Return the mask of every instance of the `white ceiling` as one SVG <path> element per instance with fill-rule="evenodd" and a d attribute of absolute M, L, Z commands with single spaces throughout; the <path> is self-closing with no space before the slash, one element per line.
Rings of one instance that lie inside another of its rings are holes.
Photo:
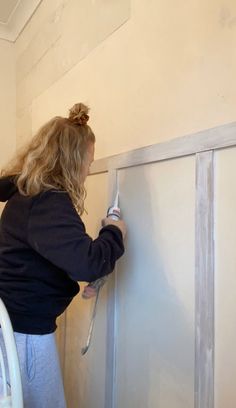
<path fill-rule="evenodd" d="M 0 38 L 8 41 L 15 42 L 15 41 L 31 17 L 42 0 L 0 0 Z"/>
<path fill-rule="evenodd" d="M 19 3 L 19 0 L 0 0 L 0 23 L 6 24 L 11 17 L 11 14 L 14 13 L 14 9 L 17 7 L 17 3 Z"/>

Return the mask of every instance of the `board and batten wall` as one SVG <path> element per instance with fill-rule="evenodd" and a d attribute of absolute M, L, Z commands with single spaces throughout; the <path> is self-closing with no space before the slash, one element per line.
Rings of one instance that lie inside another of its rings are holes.
<path fill-rule="evenodd" d="M 92 236 L 96 236 L 100 226 L 100 221 L 118 186 L 120 193 L 120 205 L 128 226 L 125 255 L 117 264 L 116 270 L 109 278 L 107 285 L 102 289 L 91 347 L 85 356 L 81 356 L 81 347 L 85 344 L 94 300 L 87 301 L 77 298 L 68 309 L 63 318 L 63 324 L 59 326 L 61 353 L 64 369 L 64 381 L 69 408 L 77 405 L 86 408 L 214 408 L 236 407 L 236 393 L 233 379 L 236 372 L 236 360 L 232 351 L 235 343 L 235 272 L 236 190 L 234 180 L 236 152 L 236 122 L 188 136 L 95 161 L 88 179 L 88 214 L 85 221 Z"/>
<path fill-rule="evenodd" d="M 223 236 L 223 221 L 216 222 L 217 213 L 220 218 L 231 201 L 222 202 L 221 191 L 225 180 L 215 186 L 222 207 L 217 207 L 214 214 L 212 185 L 207 183 L 214 178 L 213 154 L 197 155 L 204 150 L 220 149 L 230 126 L 220 130 L 208 132 L 178 141 L 177 136 L 235 121 L 236 85 L 234 80 L 236 64 L 234 49 L 236 5 L 235 0 L 181 1 L 175 4 L 163 1 L 117 0 L 105 1 L 43 0 L 14 45 L 16 57 L 16 85 L 17 147 L 29 139 L 45 121 L 56 115 L 65 115 L 74 102 L 83 101 L 91 107 L 91 125 L 96 135 L 96 159 L 133 150 L 111 159 L 96 161 L 94 173 L 88 181 L 94 187 L 89 190 L 87 207 L 92 206 L 86 221 L 90 234 L 96 236 L 99 223 L 91 218 L 96 203 L 96 217 L 101 219 L 112 197 L 112 185 L 115 179 L 114 172 L 119 169 L 122 211 L 129 216 L 130 225 L 127 246 L 132 245 L 132 240 L 141 245 L 134 231 L 136 215 L 129 212 L 129 189 L 125 180 L 136 181 L 135 168 L 129 171 L 129 167 L 141 166 L 138 170 L 142 182 L 150 183 L 149 198 L 158 203 L 157 210 L 145 200 L 142 191 L 147 192 L 146 185 L 137 190 L 135 203 L 141 202 L 140 215 L 145 233 L 148 225 L 152 244 L 158 238 L 163 259 L 158 257 L 157 277 L 153 266 L 157 259 L 153 258 L 149 262 L 148 289 L 153 278 L 165 290 L 162 298 L 150 299 L 146 293 L 145 279 L 141 281 L 142 271 L 138 269 L 134 288 L 137 293 L 133 303 L 122 284 L 128 277 L 126 269 L 127 256 L 118 264 L 117 281 L 111 278 L 102 293 L 102 303 L 95 333 L 102 327 L 106 333 L 106 356 L 104 358 L 103 335 L 99 343 L 96 337 L 93 346 L 99 353 L 91 350 L 85 361 L 80 358 L 80 347 L 85 339 L 93 302 L 83 303 L 80 298 L 75 300 L 66 316 L 62 317 L 58 334 L 67 392 L 72 406 L 79 397 L 82 407 L 90 408 L 97 401 L 96 408 L 108 408 L 127 400 L 124 380 L 116 387 L 121 371 L 126 368 L 124 360 L 116 360 L 130 350 L 129 338 L 121 350 L 119 332 L 126 333 L 126 327 L 136 310 L 145 318 L 149 306 L 166 308 L 166 318 L 181 316 L 181 326 L 174 324 L 164 345 L 163 332 L 158 342 L 158 353 L 150 346 L 149 358 L 161 368 L 163 375 L 156 379 L 156 367 L 145 363 L 146 371 L 150 367 L 150 387 L 145 382 L 145 394 L 149 399 L 149 405 L 156 403 L 154 390 L 160 388 L 160 402 L 168 405 L 166 385 L 169 379 L 172 386 L 170 398 L 192 404 L 194 390 L 196 408 L 213 408 L 213 312 L 212 297 L 214 261 L 217 269 L 224 258 L 220 253 L 221 243 L 213 241 L 212 228 L 215 217 L 215 238 Z M 187 221 L 195 208 L 206 229 L 201 228 L 196 237 L 198 255 L 193 255 L 193 220 L 183 226 L 180 237 L 176 230 L 174 236 L 166 239 L 171 227 L 168 222 L 169 217 L 178 230 L 185 210 Z M 233 359 L 225 355 L 223 334 L 216 342 L 215 384 L 220 386 L 225 356 L 232 374 L 234 370 Z M 226 299 L 232 303 L 222 304 L 222 296 L 217 290 L 228 290 L 216 275 L 216 299 L 221 299 L 221 315 L 216 316 L 216 333 L 220 331 L 222 319 L 226 317 L 225 328 L 230 331 L 230 308 L 233 304 L 233 296 Z M 183 361 L 176 357 L 171 364 L 162 351 L 174 353 L 171 334 L 179 336 L 175 351 L 179 351 L 185 337 L 188 361 Z M 171 196 L 170 171 L 173 171 L 173 184 L 179 185 L 181 176 L 186 182 L 186 195 L 182 208 L 177 191 Z M 143 327 L 148 341 L 159 334 L 152 324 L 147 322 Z M 228 391 L 219 387 L 216 396 L 217 408 L 221 408 Z M 154 188 L 150 181 L 164 175 L 168 174 L 166 192 L 163 181 Z M 120 292 L 125 305 L 130 305 L 132 314 L 125 317 L 118 296 Z M 177 263 L 185 249 L 186 255 L 183 261 L 190 274 L 170 262 Z M 193 186 L 191 182 L 195 177 L 199 200 L 193 202 Z M 193 288 L 193 256 L 196 258 L 197 282 Z M 191 371 L 194 359 L 197 375 L 189 375 L 188 382 L 181 385 Z M 204 327 L 208 339 L 203 342 L 198 326 Z M 100 377 L 92 375 L 95 364 L 102 369 Z M 193 302 L 189 299 L 194 289 L 197 308 L 193 313 Z M 177 139 L 167 145 L 155 145 L 171 138 Z M 162 330 L 165 325 L 158 312 L 157 319 Z M 98 204 L 97 196 L 99 188 L 104 192 Z M 133 396 L 136 391 L 134 383 L 129 380 Z M 194 155 L 196 160 L 198 171 L 193 172 Z M 135 334 L 142 325 L 136 320 Z M 151 227 L 148 212 L 155 220 Z M 140 351 L 141 338 L 134 350 Z M 179 248 L 179 253 L 173 255 L 173 247 Z M 234 402 L 234 388 L 230 387 L 233 397 L 229 400 Z M 212 254 L 215 249 L 219 252 L 215 259 Z M 204 258 L 205 248 L 211 256 Z M 173 210 L 168 200 L 169 196 L 173 201 Z M 181 164 L 186 162 L 186 175 Z M 134 149 L 153 144 L 143 150 Z M 198 295 L 204 293 L 204 303 Z M 192 354 L 194 340 L 196 356 Z M 134 372 L 136 368 L 132 364 L 129 369 Z M 144 310 L 139 310 L 146 299 Z M 211 141 L 217 137 L 217 146 Z M 175 383 L 179 368 L 181 374 Z M 230 281 L 233 289 L 233 273 Z"/>

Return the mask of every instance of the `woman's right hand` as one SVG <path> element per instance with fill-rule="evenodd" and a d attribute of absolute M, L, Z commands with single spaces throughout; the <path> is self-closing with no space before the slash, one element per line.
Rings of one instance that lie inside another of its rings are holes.
<path fill-rule="evenodd" d="M 106 217 L 106 218 L 102 220 L 102 226 L 104 227 L 108 225 L 113 225 L 117 227 L 121 230 L 123 238 L 124 240 L 127 232 L 126 223 L 122 220 L 114 220 L 110 217 Z"/>

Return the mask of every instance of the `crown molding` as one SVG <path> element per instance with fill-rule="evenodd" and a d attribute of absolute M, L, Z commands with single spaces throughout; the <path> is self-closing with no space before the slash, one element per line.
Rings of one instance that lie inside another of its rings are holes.
<path fill-rule="evenodd" d="M 6 23 L 0 23 L 0 39 L 2 39 L 11 42 L 15 42 L 18 37 L 32 16 L 39 5 L 43 0 L 23 0 L 18 2 L 17 6 L 14 10 L 10 17 L 9 21 Z"/>

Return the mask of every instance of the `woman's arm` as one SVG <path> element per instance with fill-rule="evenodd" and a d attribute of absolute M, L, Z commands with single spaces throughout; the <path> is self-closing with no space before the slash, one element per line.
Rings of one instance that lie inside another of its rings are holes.
<path fill-rule="evenodd" d="M 112 272 L 114 268 L 116 260 L 124 253 L 124 248 L 122 234 L 119 228 L 114 225 L 108 225 L 100 230 L 98 238 L 94 240 L 86 233 L 84 225 L 80 217 L 74 208 L 68 194 L 64 192 L 56 191 L 49 191 L 36 196 L 33 204 L 31 210 L 28 227 L 28 240 L 29 244 L 36 252 L 59 268 L 65 271 L 74 280 L 91 282 Z"/>

